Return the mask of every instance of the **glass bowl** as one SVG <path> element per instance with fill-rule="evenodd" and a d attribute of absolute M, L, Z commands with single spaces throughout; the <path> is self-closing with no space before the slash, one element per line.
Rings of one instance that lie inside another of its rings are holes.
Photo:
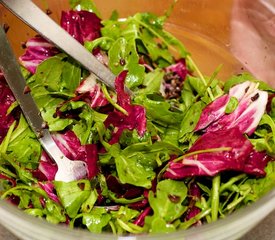
<path fill-rule="evenodd" d="M 233 74 L 237 74 L 248 70 L 257 77 L 273 85 L 272 79 L 275 79 L 275 30 L 274 5 L 273 1 L 226 0 L 222 1 L 216 0 L 178 0 L 165 27 L 169 31 L 181 40 L 192 55 L 194 60 L 204 74 L 210 75 L 220 64 L 224 65 L 218 77 L 224 81 Z M 207 240 L 238 239 L 254 227 L 275 209 L 275 189 L 257 202 L 213 223 L 183 231 L 167 234 L 128 236 L 117 236 L 106 234 L 93 234 L 87 231 L 69 229 L 61 225 L 52 225 L 43 220 L 27 215 L 4 201 L 0 201 L 0 223 L 21 239 L 28 240 L 47 240 L 52 239 L 59 240 L 64 239 L 68 240 L 79 239 L 85 240 L 122 239 L 128 240 L 141 239 L 174 239 Z M 94 0 L 104 19 L 108 18 L 114 9 L 118 10 L 121 18 L 135 13 L 149 11 L 162 16 L 174 1 L 162 0 Z M 8 36 L 17 55 L 23 54 L 22 43 L 35 34 L 34 32 L 0 5 L 0 20 L 4 22 L 9 29 Z M 61 10 L 68 9 L 68 0 L 39 1 L 35 1 L 43 10 L 50 9 L 50 17 L 59 22 Z"/>

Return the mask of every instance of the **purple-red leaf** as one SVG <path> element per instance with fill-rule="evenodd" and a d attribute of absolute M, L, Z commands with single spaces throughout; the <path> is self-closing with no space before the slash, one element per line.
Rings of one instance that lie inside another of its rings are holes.
<path fill-rule="evenodd" d="M 87 165 L 88 177 L 90 179 L 94 177 L 98 172 L 97 159 L 98 159 L 97 154 L 97 148 L 95 144 L 81 145 L 80 141 L 74 133 L 73 131 L 68 131 L 60 135 L 59 133 L 53 135 L 53 138 L 57 145 L 64 154 L 65 156 L 71 160 L 81 160 L 85 161 Z"/>
<path fill-rule="evenodd" d="M 141 213 L 136 219 L 134 222 L 134 224 L 135 224 L 142 227 L 143 226 L 144 226 L 145 221 L 145 217 L 149 215 L 152 211 L 152 209 L 149 205 L 148 207 L 144 209 Z"/>
<path fill-rule="evenodd" d="M 193 145 L 188 152 L 188 155 L 178 162 L 170 161 L 168 168 L 164 174 L 164 177 L 168 178 L 177 179 L 194 176 L 213 176 L 222 171 L 226 171 L 230 170 L 239 171 L 258 176 L 264 176 L 265 174 L 264 169 L 267 163 L 267 159 L 266 154 L 255 152 L 251 143 L 240 131 L 236 126 L 235 128 L 223 130 L 219 130 L 215 132 L 209 132 L 202 135 Z"/>
<path fill-rule="evenodd" d="M 81 95 L 80 98 L 76 98 L 79 100 L 80 99 L 88 103 L 88 105 L 92 108 L 100 107 L 105 106 L 109 104 L 108 100 L 106 99 L 101 89 L 99 84 L 98 84 L 92 74 L 90 76 L 83 80 L 80 85 L 77 89 L 76 92 Z"/>
<path fill-rule="evenodd" d="M 97 149 L 97 145 L 93 144 L 82 145 L 76 135 L 72 131 L 68 131 L 62 134 L 57 133 L 52 136 L 57 145 L 66 157 L 73 161 L 74 160 L 82 160 L 86 162 L 87 166 L 88 178 L 90 179 L 94 177 L 98 172 L 97 160 L 98 158 Z M 57 170 L 57 166 L 55 162 L 47 155 L 45 151 L 43 151 L 39 164 L 39 166 L 37 170 L 32 171 L 33 176 L 37 178 L 39 182 L 40 181 L 50 181 L 54 180 Z"/>
<path fill-rule="evenodd" d="M 13 102 L 15 102 L 15 99 L 12 93 L 7 84 L 3 75 L 0 70 L 0 143 L 2 142 L 7 133 L 10 126 L 13 122 L 14 121 L 14 117 L 10 114 L 7 114 L 7 111 Z"/>
<path fill-rule="evenodd" d="M 185 59 L 181 58 L 182 59 L 179 59 L 176 63 L 165 68 L 165 71 L 168 73 L 176 74 L 182 81 L 185 79 L 188 73 L 187 66 L 186 68 L 186 63 Z"/>
<path fill-rule="evenodd" d="M 53 188 L 55 188 L 53 183 L 51 182 L 46 182 L 44 183 L 40 182 L 38 183 L 41 188 L 46 192 L 50 199 L 58 203 L 60 203 L 59 199 L 54 190 L 56 190 Z"/>
<path fill-rule="evenodd" d="M 38 65 L 43 61 L 50 57 L 55 55 L 59 53 L 59 50 L 52 44 L 43 38 L 39 36 L 27 40 L 26 45 L 26 49 L 25 53 L 21 56 L 20 55 L 19 59 L 21 63 L 27 70 L 33 74 L 34 74 Z"/>
<path fill-rule="evenodd" d="M 166 73 L 164 77 L 164 81 L 161 90 L 162 91 L 164 96 L 168 99 L 178 98 L 181 94 L 183 83 L 188 73 L 188 72 L 186 64 L 185 59 L 181 58 L 176 63 L 169 66 L 164 69 Z"/>
<path fill-rule="evenodd" d="M 115 81 L 115 86 L 117 94 L 117 103 L 123 108 L 127 111 L 127 115 L 119 111 L 115 110 L 109 114 L 107 118 L 104 123 L 106 127 L 113 125 L 116 129 L 112 136 L 110 143 L 111 144 L 118 142 L 119 138 L 122 133 L 124 129 L 132 130 L 136 129 L 139 135 L 143 136 L 146 130 L 146 115 L 145 108 L 140 105 L 132 105 L 130 95 L 126 92 L 124 88 L 124 84 L 127 73 L 127 71 L 123 71 L 118 76 Z"/>
<path fill-rule="evenodd" d="M 207 132 L 216 131 L 220 129 L 228 129 L 238 127 L 242 133 L 250 135 L 254 132 L 259 123 L 261 118 L 265 111 L 268 99 L 268 94 L 264 91 L 258 90 L 258 84 L 253 82 L 246 81 L 231 88 L 229 93 L 217 99 L 207 106 L 203 111 L 196 127 L 194 131 L 203 130 Z M 229 103 L 231 97 L 235 97 L 238 101 L 238 105 L 236 109 L 232 112 L 228 114 L 225 112 L 227 104 Z"/>
<path fill-rule="evenodd" d="M 47 154 L 45 151 L 43 151 L 40 160 L 39 165 L 37 170 L 33 170 L 32 173 L 35 178 L 37 178 L 38 181 L 50 181 L 54 180 L 56 172 L 57 172 L 57 166 L 53 161 Z"/>
<path fill-rule="evenodd" d="M 62 12 L 61 21 L 61 27 L 64 29 L 72 36 L 82 44 L 86 41 L 91 41 L 99 37 L 100 37 L 101 21 L 101 19 L 97 17 L 95 13 L 83 10 L 79 11 L 69 10 L 71 11 L 64 11 Z"/>

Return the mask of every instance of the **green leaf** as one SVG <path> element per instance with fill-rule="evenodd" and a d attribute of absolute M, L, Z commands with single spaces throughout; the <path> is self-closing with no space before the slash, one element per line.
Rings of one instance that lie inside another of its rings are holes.
<path fill-rule="evenodd" d="M 120 198 L 116 197 L 116 194 L 110 191 L 109 190 L 108 195 L 109 199 L 116 203 L 125 205 L 128 204 L 129 204 L 141 201 L 144 199 L 144 196 L 140 196 L 135 198 L 129 199 L 124 198 L 120 197 L 118 197 Z"/>
<path fill-rule="evenodd" d="M 45 207 L 43 211 L 45 217 L 47 221 L 51 223 L 56 224 L 64 222 L 66 222 L 67 219 L 65 215 L 64 210 L 62 206 L 55 202 L 50 199 L 46 199 L 45 202 Z"/>
<path fill-rule="evenodd" d="M 25 167 L 31 169 L 37 169 L 40 158 L 41 152 L 41 146 L 35 135 L 30 128 L 22 114 L 20 118 L 18 125 L 14 131 L 12 133 L 10 141 L 8 145 L 7 152 L 8 156 L 9 156 L 19 162 Z"/>
<path fill-rule="evenodd" d="M 194 133 L 194 130 L 198 122 L 203 109 L 205 105 L 203 102 L 199 101 L 191 105 L 185 112 L 180 125 L 179 140 L 182 143 L 190 141 L 190 140 Z"/>
<path fill-rule="evenodd" d="M 159 93 L 161 88 L 161 85 L 163 81 L 164 74 L 165 74 L 163 70 L 158 68 L 154 70 L 145 75 L 145 77 L 142 85 L 145 87 L 141 89 L 137 92 L 141 94 L 146 94 Z"/>
<path fill-rule="evenodd" d="M 81 212 L 86 213 L 90 213 L 93 208 L 95 203 L 96 203 L 98 196 L 97 190 L 91 190 L 90 194 L 88 198 L 86 200 L 82 205 L 81 208 Z"/>
<path fill-rule="evenodd" d="M 247 186 L 251 189 L 249 192 L 245 197 L 242 203 L 242 205 L 256 201 L 270 191 L 275 188 L 275 163 L 274 161 L 270 161 L 267 165 L 265 169 L 266 173 L 266 176 L 262 178 L 249 178 L 242 184 Z"/>
<path fill-rule="evenodd" d="M 225 113 L 228 114 L 232 113 L 237 107 L 239 103 L 238 99 L 235 97 L 230 97 L 229 101 L 226 106 Z"/>
<path fill-rule="evenodd" d="M 182 204 L 187 196 L 187 188 L 184 183 L 184 182 L 168 179 L 160 181 L 157 186 L 155 197 L 153 192 L 151 190 L 148 197 L 149 203 L 152 208 L 154 212 L 153 216 L 164 219 L 167 223 L 175 220 L 181 216 L 188 208 Z"/>
<path fill-rule="evenodd" d="M 66 97 L 66 94 L 73 94 L 76 88 L 80 84 L 81 74 L 81 69 L 79 65 L 71 59 L 64 54 L 59 54 L 49 58 L 42 62 L 38 67 L 35 76 L 35 82 L 39 83 L 43 85 L 46 91 L 50 93 L 57 93 L 61 94 L 63 93 Z"/>
<path fill-rule="evenodd" d="M 121 206 L 118 211 L 111 211 L 112 219 L 116 220 L 115 221 L 115 225 L 117 230 L 117 234 L 120 234 L 128 232 L 133 233 L 138 233 L 140 232 L 140 228 L 132 223 L 133 219 L 135 219 L 140 213 L 139 211 L 123 206 Z"/>
<path fill-rule="evenodd" d="M 145 220 L 145 225 L 147 228 L 149 224 L 150 228 L 150 230 L 149 228 L 150 233 L 159 233 L 157 234 L 164 233 L 170 233 L 176 231 L 176 227 L 172 224 L 167 223 L 163 218 L 155 217 L 146 217 Z"/>
<path fill-rule="evenodd" d="M 119 142 L 122 147 L 126 147 L 130 145 L 143 142 L 150 143 L 151 143 L 151 136 L 149 132 L 145 132 L 145 133 L 141 138 L 139 135 L 136 129 L 135 129 L 132 131 L 125 129 L 120 137 Z"/>
<path fill-rule="evenodd" d="M 26 184 L 29 185 L 37 182 L 37 179 L 33 177 L 33 174 L 27 169 L 23 166 L 17 162 L 14 159 L 14 158 L 5 154 L 1 154 L 0 162 L 4 162 L 10 165 L 10 166 L 5 166 L 4 164 L 4 168 L 8 168 L 8 170 L 11 166 L 13 170 L 16 174 L 16 178 Z M 9 171 L 4 171 L 4 174 L 9 173 Z M 14 174 L 12 174 L 12 177 L 14 177 Z"/>
<path fill-rule="evenodd" d="M 252 75 L 249 73 L 246 72 L 239 75 L 235 75 L 233 76 L 225 82 L 224 87 L 224 91 L 226 92 L 230 91 L 228 90 L 235 85 L 242 83 L 246 81 L 250 81 L 259 83 L 259 87 L 257 87 L 261 90 L 268 91 L 272 93 L 274 93 L 275 91 L 275 89 L 270 86 L 266 83 L 257 79 Z"/>
<path fill-rule="evenodd" d="M 91 193 L 91 186 L 89 181 L 87 180 L 78 180 L 80 181 L 65 182 L 59 181 L 55 181 L 54 184 L 57 194 L 69 217 L 73 218 L 76 216 L 80 209 L 82 205 L 89 197 Z"/>
<path fill-rule="evenodd" d="M 148 189 L 151 188 L 151 183 L 155 176 L 155 173 L 152 168 L 147 168 L 140 163 L 137 158 L 130 158 L 125 155 L 122 152 L 120 155 L 115 157 L 115 162 L 118 175 L 119 178 L 122 184 L 127 183 L 146 188 Z"/>
<path fill-rule="evenodd" d="M 254 146 L 255 146 L 256 150 L 261 151 L 265 151 L 272 156 L 275 152 L 275 123 L 273 119 L 267 114 L 264 114 L 255 132 L 256 137 L 252 138 L 249 139 Z"/>
<path fill-rule="evenodd" d="M 163 163 L 169 160 L 171 154 L 179 155 L 183 153 L 178 147 L 171 144 L 167 142 L 157 142 L 151 145 L 145 142 L 133 144 L 129 146 L 120 152 L 114 153 L 110 151 L 114 157 L 117 171 L 121 183 L 126 183 L 131 184 L 149 189 L 152 181 L 156 175 L 154 169 Z"/>
<path fill-rule="evenodd" d="M 42 208 L 41 200 L 40 202 L 41 197 L 47 199 L 48 197 L 44 190 L 36 186 L 30 186 L 23 184 L 17 184 L 16 186 L 11 188 L 7 191 L 1 196 L 1 199 L 6 199 L 11 196 L 17 196 L 19 199 L 18 207 L 22 209 L 26 209 L 30 207 L 28 206 L 32 203 L 34 208 Z"/>
<path fill-rule="evenodd" d="M 77 120 L 74 120 L 73 123 L 72 129 L 79 139 L 82 145 L 90 143 L 89 141 L 91 136 L 91 131 L 94 123 L 94 113 L 95 111 L 90 108 L 85 102 L 79 101 L 69 101 L 63 105 L 59 110 L 59 111 L 64 113 L 64 115 L 72 113 L 78 113 L 78 115 Z"/>
<path fill-rule="evenodd" d="M 177 147 L 179 147 L 179 141 L 178 143 L 179 135 L 179 129 L 178 129 L 174 127 L 170 126 L 166 128 L 162 138 L 162 141 L 165 142 L 169 143 Z"/>
<path fill-rule="evenodd" d="M 100 233 L 102 232 L 104 227 L 106 227 L 111 219 L 111 215 L 107 213 L 107 212 L 104 208 L 96 207 L 98 208 L 93 208 L 91 212 L 89 213 L 85 213 L 83 214 L 82 223 L 87 226 L 88 230 L 94 233 Z"/>
<path fill-rule="evenodd" d="M 108 53 L 109 59 L 109 66 L 112 71 L 115 75 L 117 75 L 123 70 L 128 70 L 128 73 L 126 79 L 126 83 L 129 88 L 133 88 L 140 85 L 143 81 L 145 74 L 145 70 L 144 66 L 139 64 L 139 56 L 136 50 L 136 48 L 135 39 L 126 40 L 125 38 L 121 37 L 115 41 L 113 45 L 110 49 Z"/>
<path fill-rule="evenodd" d="M 179 111 L 180 112 L 172 111 L 171 109 L 171 105 L 160 96 L 156 95 L 151 95 L 143 96 L 145 95 L 140 95 L 135 98 L 136 102 L 143 105 L 146 109 L 146 114 L 148 119 L 164 127 L 168 127 L 170 125 L 175 126 L 179 125 L 183 117 L 183 113 Z M 158 109 L 158 111 L 155 110 Z"/>
<path fill-rule="evenodd" d="M 156 39 L 161 40 L 164 46 L 171 48 L 175 52 L 173 53 L 177 53 L 181 56 L 179 57 L 184 57 L 188 54 L 184 46 L 181 41 L 180 41 L 175 37 L 171 34 L 163 29 L 165 17 L 159 17 L 151 13 L 137 13 L 134 17 L 136 21 L 152 34 Z M 173 55 L 170 52 L 170 56 Z"/>
<path fill-rule="evenodd" d="M 74 96 L 75 88 L 79 85 L 81 77 L 81 69 L 78 64 L 74 62 L 64 54 L 59 54 L 44 61 L 37 67 L 36 74 L 27 80 L 28 86 L 30 87 L 32 95 L 41 112 L 43 119 L 47 122 L 50 131 L 59 131 L 63 130 L 73 122 L 73 119 L 55 117 L 56 113 L 57 107 L 69 98 Z"/>

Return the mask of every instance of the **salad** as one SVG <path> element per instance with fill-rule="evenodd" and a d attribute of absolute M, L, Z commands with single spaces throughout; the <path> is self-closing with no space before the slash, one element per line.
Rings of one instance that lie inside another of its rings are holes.
<path fill-rule="evenodd" d="M 218 79 L 219 68 L 210 76 L 204 76 L 194 62 L 190 54 L 179 40 L 164 29 L 164 24 L 169 16 L 169 12 L 164 16 L 156 16 L 150 13 L 138 13 L 122 20 L 115 10 L 109 19 L 101 19 L 100 14 L 93 2 L 88 0 L 76 1 L 70 0 L 71 10 L 62 12 L 61 26 L 82 44 L 116 75 L 115 90 L 109 89 L 76 62 L 40 36 L 33 37 L 24 44 L 25 52 L 19 59 L 28 86 L 57 145 L 68 159 L 85 161 L 87 166 L 87 177 L 69 182 L 55 181 L 57 166 L 42 148 L 26 121 L 11 91 L 0 72 L 0 143 L 0 196 L 28 214 L 41 218 L 55 224 L 65 224 L 72 228 L 83 228 L 95 233 L 108 232 L 115 234 L 167 233 L 212 222 L 256 201 L 275 186 L 275 162 L 273 158 L 275 151 L 275 90 L 263 82 L 246 73 L 229 77 L 225 83 Z M 125 87 L 134 93 L 130 96 Z"/>

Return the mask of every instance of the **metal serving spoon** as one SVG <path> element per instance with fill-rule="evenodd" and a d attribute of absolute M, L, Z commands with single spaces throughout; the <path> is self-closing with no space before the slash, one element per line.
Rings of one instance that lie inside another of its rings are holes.
<path fill-rule="evenodd" d="M 75 160 L 73 161 L 65 157 L 64 155 L 55 143 L 48 129 L 44 127 L 44 122 L 42 118 L 39 110 L 32 97 L 29 93 L 24 93 L 26 88 L 26 82 L 21 72 L 19 65 L 15 56 L 10 46 L 5 33 L 2 27 L 0 25 L 0 69 L 3 73 L 7 82 L 19 104 L 30 126 L 33 130 L 40 142 L 42 146 L 49 155 L 57 164 L 58 170 L 55 176 L 55 180 L 67 182 L 83 178 L 87 175 L 87 167 L 84 161 Z"/>

